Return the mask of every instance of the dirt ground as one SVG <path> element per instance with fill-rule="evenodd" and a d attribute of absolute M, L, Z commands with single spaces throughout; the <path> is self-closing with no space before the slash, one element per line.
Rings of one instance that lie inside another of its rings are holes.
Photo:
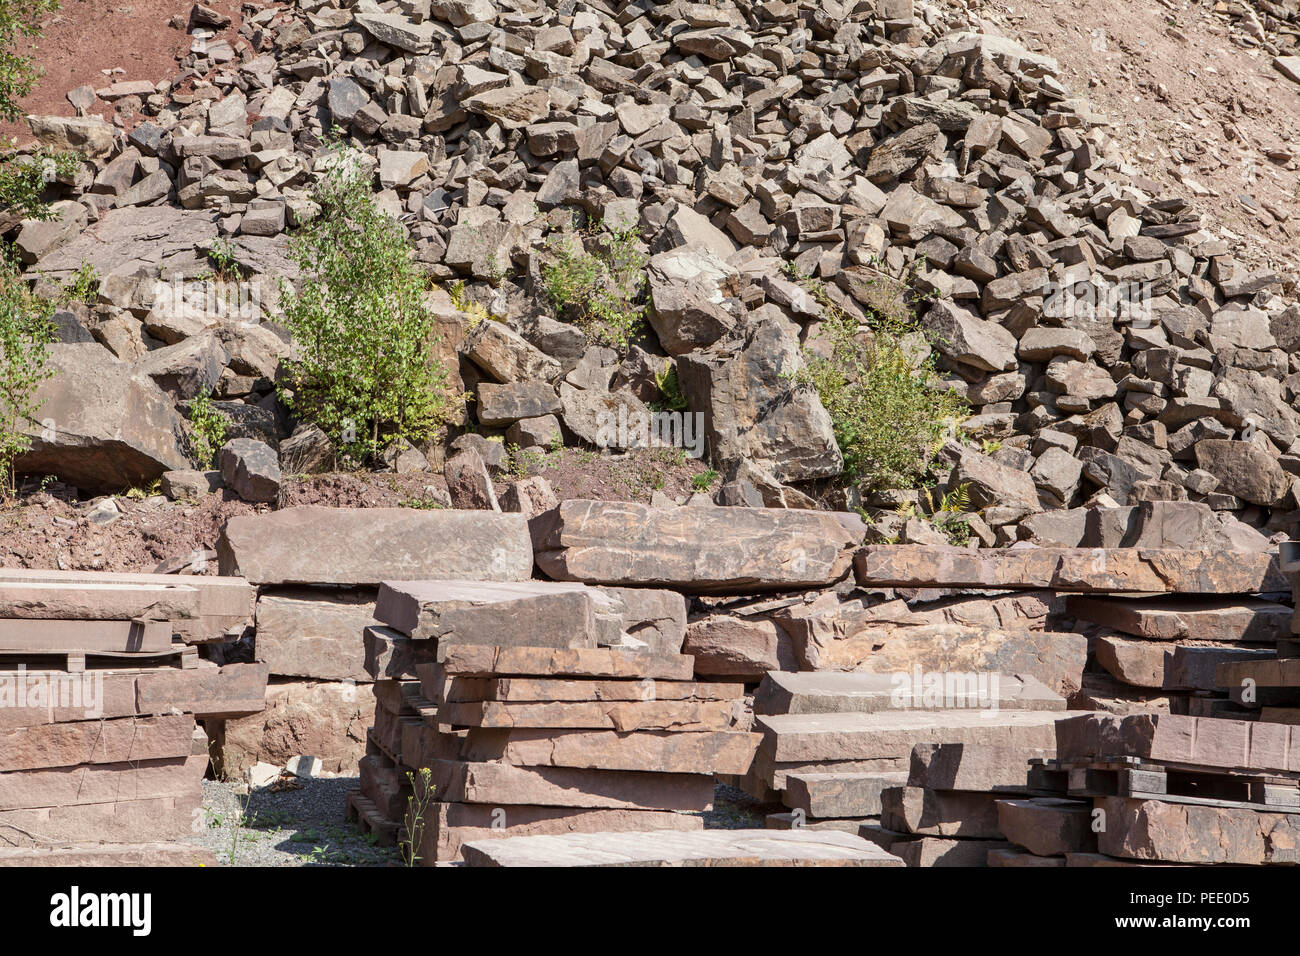
<path fill-rule="evenodd" d="M 194 0 L 63 0 L 62 7 L 47 18 L 37 49 L 37 62 L 43 73 L 31 95 L 20 101 L 27 114 L 76 115 L 66 92 L 87 84 L 98 90 L 115 82 L 145 80 L 157 83 L 178 76 L 178 60 L 189 52 L 191 41 L 185 30 Z M 219 34 L 236 46 L 241 4 L 236 0 L 210 0 L 205 4 L 232 18 L 232 25 Z M 31 139 L 25 124 L 0 123 L 0 137 L 17 137 L 20 144 Z M 89 112 L 113 121 L 114 107 L 110 104 L 99 100 Z"/>
<path fill-rule="evenodd" d="M 271 505 L 251 505 L 222 490 L 196 501 L 173 501 L 146 488 L 81 501 L 69 496 L 56 484 L 44 490 L 34 489 L 0 505 L 0 567 L 137 572 L 154 572 L 162 564 L 214 549 L 223 524 L 231 517 L 270 509 Z M 656 491 L 682 501 L 693 492 L 692 477 L 707 470 L 704 464 L 669 450 L 640 450 L 621 457 L 603 457 L 595 452 L 569 448 L 557 452 L 527 451 L 516 457 L 494 483 L 499 496 L 511 480 L 530 474 L 545 476 L 561 500 L 579 498 L 649 502 Z M 437 508 L 445 497 L 445 483 L 440 473 L 395 474 L 352 472 L 284 478 L 282 506 L 313 505 L 355 508 L 378 507 Z M 108 501 L 121 513 L 101 522 L 94 513 Z M 718 487 L 714 476 L 709 489 Z"/>
<path fill-rule="evenodd" d="M 1300 236 L 1300 144 L 1300 87 L 1274 68 L 1272 54 L 1234 39 L 1244 34 L 1227 15 L 1215 14 L 1213 3 L 1164 0 L 1023 0 L 1011 3 L 986 2 L 967 4 L 1000 31 L 1034 50 L 1056 58 L 1073 93 L 1089 98 L 1111 120 L 1110 132 L 1142 175 L 1163 187 L 1167 196 L 1183 196 L 1207 216 L 1207 224 L 1235 244 L 1234 254 L 1242 260 L 1300 274 L 1295 238 Z"/>

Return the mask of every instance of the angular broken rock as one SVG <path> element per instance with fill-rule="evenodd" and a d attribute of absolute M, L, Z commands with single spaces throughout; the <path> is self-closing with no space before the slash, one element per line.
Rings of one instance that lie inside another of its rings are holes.
<path fill-rule="evenodd" d="M 996 839 L 1003 836 L 998 824 L 996 796 L 990 793 L 934 790 L 911 786 L 887 788 L 882 794 L 881 826 L 900 832 L 934 836 L 982 839 Z"/>
<path fill-rule="evenodd" d="M 228 521 L 220 536 L 217 549 L 223 574 L 238 574 L 256 584 L 377 585 L 385 581 L 455 578 L 490 581 L 528 580 L 532 573 L 533 555 L 523 517 L 477 511 L 428 511 L 400 508 L 341 509 L 303 505 L 261 515 L 238 516 Z"/>
<path fill-rule="evenodd" d="M 1096 804 L 1105 814 L 1106 827 L 1097 833 L 1098 851 L 1109 856 L 1178 863 L 1255 865 L 1268 864 L 1295 864 L 1300 862 L 1300 814 L 1256 811 L 1252 808 L 1203 806 L 1103 796 Z"/>
<path fill-rule="evenodd" d="M 15 467 L 19 474 L 55 475 L 78 488 L 93 490 L 146 486 L 166 471 L 187 468 L 191 465 L 182 448 L 182 425 L 172 401 L 154 382 L 117 359 L 100 344 L 51 344 L 48 367 L 55 374 L 37 387 L 32 401 L 39 409 L 39 420 L 27 423 L 23 430 L 31 439 L 31 448 L 16 458 Z"/>
<path fill-rule="evenodd" d="M 880 815 L 881 810 L 881 792 L 887 788 L 904 786 L 909 776 L 904 770 L 874 773 L 791 773 L 786 776 L 786 784 L 782 799 L 787 807 L 803 811 L 812 818 L 845 818 Z"/>
<path fill-rule="evenodd" d="M 826 586 L 840 579 L 846 571 L 854 538 L 832 513 L 740 508 L 686 508 L 660 510 L 636 503 L 571 500 L 529 521 L 539 568 L 551 578 L 600 584 L 668 587 L 688 593 L 724 593 Z"/>
<path fill-rule="evenodd" d="M 997 814 L 1000 829 L 1007 839 L 1039 856 L 1059 856 L 1069 852 L 1097 852 L 1097 835 L 1093 831 L 1093 808 L 1090 802 L 1051 798 L 997 801 Z"/>
<path fill-rule="evenodd" d="M 300 589 L 284 592 L 263 593 L 258 599 L 256 615 L 256 651 L 259 660 L 266 662 L 272 675 L 306 677 L 327 680 L 368 680 L 362 631 L 373 622 L 374 603 L 371 593 L 362 595 L 344 595 L 313 589 Z"/>
<path fill-rule="evenodd" d="M 281 478 L 278 456 L 274 449 L 263 442 L 247 438 L 237 438 L 223 445 L 219 453 L 218 462 L 224 484 L 247 502 L 274 502 L 278 500 Z"/>

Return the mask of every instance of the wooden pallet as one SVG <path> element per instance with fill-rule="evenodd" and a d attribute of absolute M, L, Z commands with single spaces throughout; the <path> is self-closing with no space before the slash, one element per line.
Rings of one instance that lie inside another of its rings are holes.
<path fill-rule="evenodd" d="M 391 847 L 405 841 L 405 828 L 383 816 L 373 802 L 357 789 L 348 791 L 345 808 L 345 819 L 356 824 L 363 833 L 374 834 L 377 838 L 378 845 Z"/>
<path fill-rule="evenodd" d="M 1101 760 L 1072 762 L 1055 760 L 1036 762 L 1029 770 L 1030 789 L 1072 797 L 1118 796 L 1176 803 L 1261 810 L 1292 811 L 1300 809 L 1300 780 L 1268 774 L 1233 773 L 1201 768 L 1147 763 L 1136 758 L 1126 757 Z"/>
<path fill-rule="evenodd" d="M 199 659 L 197 647 L 174 643 L 170 649 L 163 651 L 124 652 L 120 651 L 88 650 L 77 648 L 43 648 L 38 651 L 0 650 L 0 672 L 15 669 L 22 664 L 26 670 L 59 670 L 68 673 L 82 673 L 90 669 L 155 666 L 188 669 L 197 668 Z"/>

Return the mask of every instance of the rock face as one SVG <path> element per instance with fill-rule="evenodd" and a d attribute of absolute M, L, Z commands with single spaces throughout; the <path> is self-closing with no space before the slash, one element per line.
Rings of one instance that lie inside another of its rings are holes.
<path fill-rule="evenodd" d="M 182 425 L 170 399 L 148 377 L 138 374 L 97 344 L 57 344 L 50 347 L 49 367 L 56 373 L 38 388 L 34 398 L 39 418 L 25 429 L 32 441 L 31 449 L 15 461 L 19 474 L 57 474 L 64 480 L 87 490 L 113 489 L 147 485 L 167 470 L 186 469 L 190 464 L 182 449 Z"/>
<path fill-rule="evenodd" d="M 660 510 L 634 503 L 571 500 L 529 521 L 539 568 L 551 578 L 597 584 L 668 587 L 687 593 L 719 593 L 826 586 L 840 579 L 847 569 L 853 536 L 833 514 L 744 508 L 687 508 Z"/>
<path fill-rule="evenodd" d="M 533 556 L 523 516 L 464 511 L 417 511 L 410 509 L 335 509 L 305 505 L 263 515 L 239 516 L 228 521 L 217 544 L 222 574 L 237 574 L 256 584 L 324 584 L 377 586 L 385 580 L 413 580 L 445 578 L 497 581 L 525 580 L 532 575 Z"/>

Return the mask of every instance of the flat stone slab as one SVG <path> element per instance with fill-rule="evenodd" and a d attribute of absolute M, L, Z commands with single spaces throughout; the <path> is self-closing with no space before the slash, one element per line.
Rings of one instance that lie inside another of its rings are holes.
<path fill-rule="evenodd" d="M 460 803 L 438 803 L 428 813 L 421 849 L 424 863 L 461 860 L 463 846 L 469 842 L 494 841 L 541 835 L 589 833 L 664 831 L 699 831 L 704 827 L 701 815 L 659 810 L 555 807 L 524 805 L 487 805 Z"/>
<path fill-rule="evenodd" d="M 454 581 L 385 582 L 380 588 L 374 613 L 378 621 L 414 639 L 438 639 L 461 645 L 472 644 L 511 646 L 595 648 L 602 633 L 597 615 L 598 609 L 604 610 L 606 618 L 618 616 L 607 597 L 580 584 L 530 581 L 514 582 Z M 613 626 L 613 639 L 621 632 L 621 616 Z"/>
<path fill-rule="evenodd" d="M 1300 658 L 1271 659 L 1229 662 L 1218 664 L 1215 670 L 1215 682 L 1218 687 L 1227 688 L 1240 688 L 1245 681 L 1253 682 L 1254 686 L 1261 687 L 1293 688 L 1300 687 Z"/>
<path fill-rule="evenodd" d="M 578 834 L 511 838 L 504 840 L 467 843 L 463 849 L 468 866 L 859 866 L 886 867 L 902 865 L 898 859 L 859 837 L 834 831 L 702 830 L 684 833 L 655 832 Z"/>
<path fill-rule="evenodd" d="M 771 671 L 765 675 L 755 695 L 754 710 L 756 714 L 785 714 L 871 712 L 935 706 L 927 699 L 934 695 L 956 707 L 994 706 L 1022 710 L 1065 710 L 1065 701 L 1035 678 L 1006 675 L 966 675 L 950 673 L 932 675 L 936 678 L 927 682 L 924 675 L 844 672 L 797 672 Z"/>
<path fill-rule="evenodd" d="M 1165 641 L 1133 640 L 1106 635 L 1095 638 L 1094 649 L 1096 659 L 1108 672 L 1125 683 L 1136 687 L 1170 690 L 1199 690 L 1212 691 L 1216 689 L 1216 667 L 1231 664 L 1248 663 L 1253 666 L 1266 665 L 1273 662 L 1274 652 L 1266 649 L 1253 649 L 1234 644 L 1225 646 L 1173 644 Z"/>
<path fill-rule="evenodd" d="M 487 581 L 527 580 L 532 575 L 533 559 L 526 521 L 521 515 L 474 511 L 385 508 L 349 509 L 303 506 L 263 514 L 239 516 L 228 520 L 216 545 L 223 574 L 238 574 L 257 585 L 282 584 L 376 586 L 385 581 L 460 579 Z"/>
<path fill-rule="evenodd" d="M 822 819 L 878 816 L 881 812 L 881 794 L 884 789 L 904 786 L 909 779 L 906 771 L 893 771 L 876 773 L 791 773 L 786 776 L 782 803 L 794 810 L 801 810 L 810 817 Z"/>
<path fill-rule="evenodd" d="M 834 513 L 781 509 L 725 508 L 688 508 L 658 509 L 636 503 L 571 500 L 529 521 L 538 566 L 549 578 L 593 584 L 665 587 L 688 593 L 745 593 L 767 589 L 823 588 L 845 576 L 852 554 L 847 550 L 859 540 Z"/>
<path fill-rule="evenodd" d="M 43 620 L 4 620 L 0 628 L 0 650 L 28 652 L 35 655 L 65 651 L 120 653 L 164 653 L 172 649 L 172 626 L 166 622 L 137 622 L 126 620 L 89 621 L 85 620 Z"/>
<path fill-rule="evenodd" d="M 745 697 L 744 684 L 662 680 L 564 679 L 513 677 L 501 679 L 453 677 L 447 675 L 441 666 L 434 664 L 419 669 L 424 694 L 429 700 L 439 703 L 494 701 L 505 702 L 584 702 L 593 701 L 616 702 L 655 700 L 662 701 L 735 701 Z"/>
<path fill-rule="evenodd" d="M 776 762 L 897 758 L 908 760 L 914 746 L 923 743 L 953 743 L 995 745 L 1045 749 L 1055 745 L 1057 720 L 1072 712 L 992 710 L 943 710 L 885 711 L 874 713 L 807 714 L 756 717 L 756 728 L 763 733 L 762 751 Z"/>
<path fill-rule="evenodd" d="M 685 733 L 650 731 L 619 733 L 610 731 L 514 729 L 506 730 L 472 729 L 462 748 L 462 758 L 474 761 L 501 761 L 520 766 L 562 766 L 575 768 L 686 773 L 744 774 L 749 768 L 760 738 L 758 734 L 724 731 Z"/>
<path fill-rule="evenodd" d="M 736 725 L 731 701 L 709 701 L 647 700 L 606 702 L 481 702 L 443 703 L 438 709 L 438 721 L 455 727 L 611 729 L 623 733 L 641 730 L 660 730 L 681 732 L 724 731 Z"/>
<path fill-rule="evenodd" d="M 0 774 L 0 811 L 57 807 L 170 797 L 184 798 L 201 792 L 201 782 L 208 765 L 208 755 L 204 753 L 180 758 L 16 771 Z"/>
<path fill-rule="evenodd" d="M 1079 762 L 1103 760 L 1116 757 L 1137 757 L 1152 763 L 1283 774 L 1300 773 L 1300 726 L 1162 714 L 1140 714 L 1125 716 L 1085 714 L 1072 716 L 1056 724 L 1056 747 L 1058 760 Z"/>
<path fill-rule="evenodd" d="M 1274 553 L 1129 549 L 1074 549 L 1028 548 L 974 550 L 923 545 L 880 545 L 861 548 L 853 558 L 857 582 L 865 587 L 1050 588 L 1057 591 L 1210 594 L 1247 594 L 1288 589 Z"/>
<path fill-rule="evenodd" d="M 191 715 L 165 715 L 145 718 L 130 717 L 102 720 L 87 720 L 12 729 L 0 731 L 0 772 L 95 764 L 109 764 L 185 757 L 191 754 L 195 721 Z"/>
<path fill-rule="evenodd" d="M 199 612 L 199 590 L 182 584 L 176 585 L 42 581 L 24 583 L 0 581 L 0 619 L 84 621 L 171 621 L 198 617 Z"/>
<path fill-rule="evenodd" d="M 166 797 L 0 811 L 0 828 L 9 843 L 18 847 L 48 847 L 52 845 L 96 842 L 113 843 L 135 843 L 176 840 L 191 835 L 196 817 L 200 814 L 201 790 L 196 781 L 193 794 L 186 797 Z"/>
<path fill-rule="evenodd" d="M 0 587 L 38 584 L 56 589 L 65 588 L 73 592 L 81 588 L 161 588 L 169 590 L 192 589 L 197 592 L 197 613 L 189 617 L 172 617 L 173 629 L 189 643 L 200 643 L 227 639 L 227 631 L 240 628 L 252 621 L 256 591 L 247 580 L 239 577 L 202 574 L 187 575 L 81 571 L 60 571 L 2 568 L 0 572 Z"/>
<path fill-rule="evenodd" d="M 669 810 L 693 812 L 706 810 L 713 804 L 714 781 L 711 775 L 625 772 L 606 770 L 588 770 L 560 767 L 520 767 L 498 763 L 477 763 L 438 760 L 431 763 L 431 783 L 438 801 L 493 805 L 524 805 L 570 807 Z"/>
<path fill-rule="evenodd" d="M 655 654 L 604 648 L 576 648 L 500 647 L 481 645 L 457 645 L 440 642 L 437 652 L 438 661 L 448 674 L 473 677 L 520 676 L 551 676 L 680 680 L 691 680 L 695 660 L 689 655 Z"/>
<path fill-rule="evenodd" d="M 0 848 L 0 867 L 214 867 L 219 864 L 212 850 L 181 843 L 156 843 L 104 844 L 89 843 L 53 848 Z"/>
<path fill-rule="evenodd" d="M 1293 611 L 1287 606 L 1257 599 L 1242 598 L 1228 601 L 1212 598 L 1122 598 L 1069 595 L 1065 608 L 1071 616 L 1143 638 L 1157 640 L 1182 640 L 1239 641 L 1271 643 L 1290 634 Z"/>

